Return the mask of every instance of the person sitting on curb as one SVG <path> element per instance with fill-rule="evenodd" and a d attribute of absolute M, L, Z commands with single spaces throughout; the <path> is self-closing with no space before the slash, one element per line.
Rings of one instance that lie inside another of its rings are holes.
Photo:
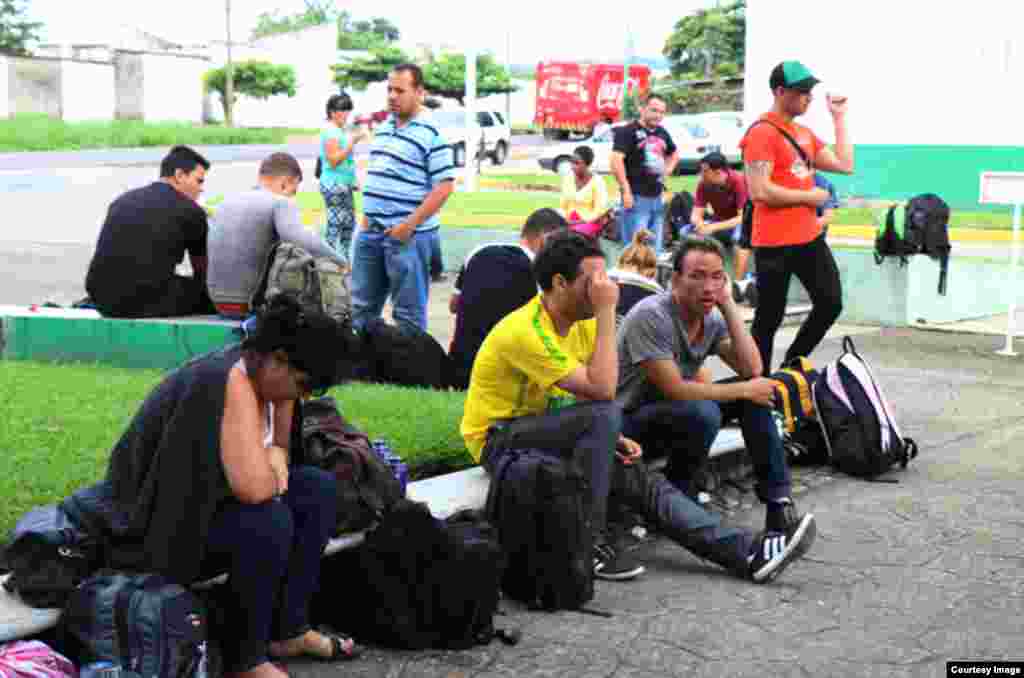
<path fill-rule="evenodd" d="M 670 291 L 641 300 L 626 316 L 618 332 L 617 345 L 621 368 L 617 396 L 624 409 L 623 434 L 640 442 L 650 451 L 669 453 L 668 478 L 691 496 L 695 496 L 694 475 L 702 468 L 724 421 L 738 417 L 758 481 L 757 495 L 766 505 L 766 534 L 771 542 L 764 555 L 804 553 L 817 533 L 812 514 L 800 515 L 791 497 L 790 474 L 778 428 L 773 415 L 774 381 L 763 377 L 760 354 L 732 297 L 724 267 L 722 244 L 708 237 L 685 238 L 675 253 Z M 729 383 L 703 383 L 694 379 L 708 355 L 717 355 L 740 376 Z"/>
<path fill-rule="evenodd" d="M 586 471 L 596 506 L 593 524 L 599 528 L 595 552 L 595 577 L 610 580 L 624 580 L 640 575 L 645 569 L 614 545 L 606 530 L 607 509 L 626 509 L 641 515 L 652 526 L 692 552 L 756 583 L 766 583 L 780 574 L 801 552 L 781 549 L 743 529 L 722 526 L 718 518 L 706 512 L 661 474 L 649 472 L 641 460 L 643 451 L 636 442 L 620 435 L 621 409 L 615 401 L 607 401 L 607 379 L 617 374 L 617 362 L 607 355 L 615 286 L 603 273 L 604 259 L 595 243 L 579 233 L 552 235 L 534 263 L 543 293 L 499 323 L 485 341 L 473 371 L 461 431 L 472 454 L 490 473 L 508 451 L 490 442 L 491 425 L 512 418 L 529 418 L 529 430 L 517 425 L 517 438 L 557 441 L 559 449 L 569 443 L 586 450 Z M 587 403 L 567 405 L 577 397 L 592 400 Z M 522 408 L 516 397 L 523 394 Z"/>
<path fill-rule="evenodd" d="M 634 235 L 632 243 L 621 253 L 616 267 L 609 272 L 609 276 L 620 285 L 620 294 L 617 309 L 617 323 L 621 320 L 636 303 L 649 295 L 663 291 L 662 287 L 657 281 L 657 255 L 650 243 L 654 235 L 646 229 L 639 229 Z"/>
<path fill-rule="evenodd" d="M 270 249 L 278 242 L 289 242 L 301 247 L 313 256 L 329 258 L 348 269 L 348 263 L 343 253 L 303 226 L 300 211 L 293 199 L 304 177 L 300 165 L 292 155 L 280 152 L 272 154 L 262 161 L 258 171 L 258 186 L 248 191 L 227 197 L 217 208 L 212 218 L 207 246 L 209 262 L 208 288 L 218 314 L 233 319 L 244 319 L 250 312 L 249 304 L 267 266 Z"/>
<path fill-rule="evenodd" d="M 541 292 L 525 305 L 503 318 L 485 338 L 473 366 L 460 430 L 471 456 L 491 474 L 502 457 L 513 451 L 487 444 L 491 426 L 513 418 L 528 421 L 531 429 L 557 449 L 574 446 L 580 453 L 591 494 L 595 577 L 617 581 L 634 578 L 645 570 L 614 544 L 608 536 L 606 510 L 615 448 L 624 444 L 620 437 L 621 411 L 614 399 L 619 367 L 615 353 L 615 312 L 619 287 L 606 276 L 604 255 L 595 240 L 572 231 L 550 236 L 534 260 L 533 271 Z"/>
<path fill-rule="evenodd" d="M 594 151 L 586 146 L 580 146 L 574 149 L 572 160 L 572 171 L 563 177 L 560 202 L 560 212 L 569 222 L 573 229 L 595 238 L 599 237 L 610 216 L 608 191 L 604 178 L 593 174 L 591 168 L 594 158 Z"/>
<path fill-rule="evenodd" d="M 184 586 L 228 573 L 224 599 L 225 635 L 222 639 L 226 672 L 245 678 L 286 678 L 287 674 L 271 662 L 271 658 L 310 656 L 327 660 L 353 659 L 360 651 L 351 638 L 311 629 L 308 617 L 309 600 L 318 587 L 322 553 L 337 524 L 337 485 L 333 474 L 297 461 L 289 449 L 297 400 L 340 383 L 347 376 L 354 351 L 352 330 L 322 313 L 304 311 L 292 296 L 279 295 L 257 314 L 253 331 L 241 342 L 195 359 L 170 374 L 150 393 L 111 452 L 105 484 L 111 503 L 88 520 L 112 537 L 111 568 L 158 573 Z"/>
<path fill-rule="evenodd" d="M 449 309 L 456 316 L 454 333 L 449 352 L 452 367 L 453 385 L 460 390 L 468 388 L 471 369 L 480 347 L 491 330 L 502 318 L 530 301 L 537 293 L 537 286 L 532 269 L 532 261 L 549 235 L 567 227 L 567 221 L 552 208 L 542 208 L 533 212 L 522 226 L 519 243 L 492 243 L 479 246 L 468 255 L 455 282 L 455 291 L 450 300 Z"/>
<path fill-rule="evenodd" d="M 121 195 L 109 207 L 87 273 L 85 285 L 89 298 L 103 316 L 117 318 L 147 318 L 213 314 L 215 310 L 206 289 L 208 223 L 206 211 L 196 202 L 202 192 L 210 162 L 188 146 L 175 146 L 160 163 L 160 180 Z M 189 277 L 175 274 L 175 269 L 188 251 L 193 275 Z"/>
<path fill-rule="evenodd" d="M 723 245 L 735 247 L 735 264 L 732 291 L 735 301 L 747 300 L 751 306 L 756 306 L 756 286 L 753 275 L 748 271 L 751 254 L 751 234 L 742 230 L 742 215 L 748 196 L 745 175 L 731 169 L 722 153 L 715 151 L 704 156 L 700 163 L 700 181 L 697 186 L 691 220 L 695 235 L 709 235 L 720 241 Z M 714 216 L 708 220 L 706 212 L 709 205 Z"/>

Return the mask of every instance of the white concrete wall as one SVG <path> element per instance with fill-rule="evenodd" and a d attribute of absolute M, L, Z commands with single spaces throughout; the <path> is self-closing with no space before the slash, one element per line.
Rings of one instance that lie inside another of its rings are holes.
<path fill-rule="evenodd" d="M 769 109 L 773 100 L 767 83 L 772 68 L 781 61 L 794 58 L 803 62 L 823 81 L 804 121 L 828 142 L 833 138 L 831 121 L 825 106 L 825 93 L 839 90 L 850 99 L 849 125 L 856 144 L 1024 145 L 1024 126 L 1020 121 L 1024 108 L 1024 46 L 1018 38 L 1024 15 L 1024 3 L 1001 0 L 973 0 L 969 3 L 937 3 L 930 0 L 862 0 L 853 4 L 846 0 L 748 0 L 745 87 L 745 111 L 753 117 Z"/>
<path fill-rule="evenodd" d="M 69 122 L 87 120 L 109 120 L 114 117 L 115 105 L 115 74 L 113 65 L 107 64 L 64 61 L 62 65 L 62 115 L 64 120 Z"/>
<path fill-rule="evenodd" d="M 161 121 L 185 121 L 198 123 L 202 121 L 203 103 L 203 75 L 211 66 L 211 62 L 203 59 L 149 54 L 144 54 L 143 59 L 143 108 L 145 120 L 152 122 Z"/>
<path fill-rule="evenodd" d="M 329 67 L 337 61 L 337 26 L 325 25 L 290 34 L 268 37 L 250 46 L 233 48 L 232 59 L 237 62 L 250 59 L 263 60 L 280 65 L 291 65 L 296 71 L 296 94 L 293 98 L 282 95 L 262 100 L 241 96 L 234 110 L 236 124 L 243 126 L 280 126 L 317 128 L 325 122 L 324 106 L 328 97 L 340 91 L 333 81 L 333 70 Z M 219 67 L 225 64 L 226 58 L 223 48 L 213 54 L 213 64 Z M 219 97 L 215 95 L 212 111 L 217 120 L 223 116 Z"/>
<path fill-rule="evenodd" d="M 10 86 L 9 79 L 10 65 L 9 60 L 6 56 L 0 55 L 0 119 L 6 119 L 10 114 Z"/>

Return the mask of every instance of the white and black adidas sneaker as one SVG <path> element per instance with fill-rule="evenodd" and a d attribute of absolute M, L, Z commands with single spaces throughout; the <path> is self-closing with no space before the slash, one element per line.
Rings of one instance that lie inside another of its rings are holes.
<path fill-rule="evenodd" d="M 787 524 L 786 532 L 765 532 L 755 543 L 754 549 L 749 557 L 749 578 L 756 583 L 768 583 L 776 577 L 792 562 L 803 556 L 809 549 L 816 536 L 816 523 L 812 514 L 806 514 Z"/>

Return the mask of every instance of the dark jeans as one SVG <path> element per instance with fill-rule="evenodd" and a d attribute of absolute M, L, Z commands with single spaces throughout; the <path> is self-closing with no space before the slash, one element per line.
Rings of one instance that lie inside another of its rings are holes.
<path fill-rule="evenodd" d="M 161 287 L 141 289 L 133 296 L 109 303 L 101 299 L 93 299 L 97 309 L 104 317 L 121 318 L 153 318 L 216 314 L 216 309 L 208 294 L 204 280 L 175 275 Z"/>
<path fill-rule="evenodd" d="M 294 638 L 309 629 L 308 614 L 309 601 L 318 586 L 322 553 L 336 525 L 337 488 L 333 475 L 314 467 L 298 466 L 290 468 L 288 491 L 279 498 L 259 504 L 243 504 L 233 500 L 223 505 L 215 514 L 208 537 L 207 554 L 202 567 L 205 576 L 228 572 L 225 637 L 238 640 L 224 647 L 226 668 L 231 671 L 244 671 L 268 660 L 267 649 L 269 641 Z"/>
<path fill-rule="evenodd" d="M 596 535 L 605 532 L 607 525 L 607 506 L 613 460 L 622 422 L 621 408 L 614 400 L 584 403 L 565 408 L 553 413 L 521 417 L 492 427 L 482 454 L 483 465 L 489 474 L 493 472 L 502 455 L 511 451 L 534 449 L 565 456 L 576 453 L 583 462 L 583 470 L 592 492 L 592 518 Z"/>
<path fill-rule="evenodd" d="M 734 419 L 739 419 L 748 453 L 753 463 L 757 482 L 756 493 L 763 503 L 791 496 L 791 480 L 783 446 L 770 407 L 759 406 L 747 400 L 726 402 L 704 401 L 661 401 L 642 406 L 624 415 L 622 434 L 639 442 L 649 456 L 657 456 L 663 449 L 670 455 L 666 474 L 668 479 L 688 493 L 696 493 L 691 485 L 695 472 L 705 465 L 711 447 L 723 424 Z"/>
<path fill-rule="evenodd" d="M 756 279 L 758 300 L 751 331 L 761 353 L 765 375 L 771 372 L 774 337 L 783 320 L 791 275 L 795 275 L 808 291 L 812 304 L 812 310 L 799 330 L 785 357 L 786 362 L 794 357 L 809 356 L 842 312 L 842 293 L 840 275 L 834 258 L 823 234 L 811 242 L 801 245 L 777 247 L 760 247 L 755 250 Z"/>
<path fill-rule="evenodd" d="M 616 461 L 609 500 L 613 506 L 627 508 L 643 516 L 654 527 L 694 554 L 717 564 L 737 574 L 744 574 L 748 567 L 746 559 L 751 549 L 753 538 L 750 532 L 744 529 L 722 526 L 719 516 L 706 511 L 663 475 L 649 470 L 643 462 L 626 465 Z"/>
<path fill-rule="evenodd" d="M 430 274 L 433 279 L 445 272 L 441 242 L 440 236 L 432 242 L 430 261 Z"/>

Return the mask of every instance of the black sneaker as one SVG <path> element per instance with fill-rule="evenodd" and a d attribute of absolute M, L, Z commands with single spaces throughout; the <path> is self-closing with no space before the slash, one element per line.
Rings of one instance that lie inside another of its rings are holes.
<path fill-rule="evenodd" d="M 813 515 L 807 514 L 797 517 L 794 523 L 788 523 L 785 532 L 767 531 L 755 541 L 754 548 L 748 559 L 749 567 L 748 573 L 751 580 L 758 584 L 770 582 L 779 575 L 792 562 L 803 556 L 809 549 L 816 536 L 816 525 Z"/>
<path fill-rule="evenodd" d="M 645 571 L 644 566 L 635 561 L 628 552 L 620 549 L 608 542 L 599 542 L 594 544 L 593 568 L 595 578 L 613 581 L 621 581 L 635 578 Z"/>

